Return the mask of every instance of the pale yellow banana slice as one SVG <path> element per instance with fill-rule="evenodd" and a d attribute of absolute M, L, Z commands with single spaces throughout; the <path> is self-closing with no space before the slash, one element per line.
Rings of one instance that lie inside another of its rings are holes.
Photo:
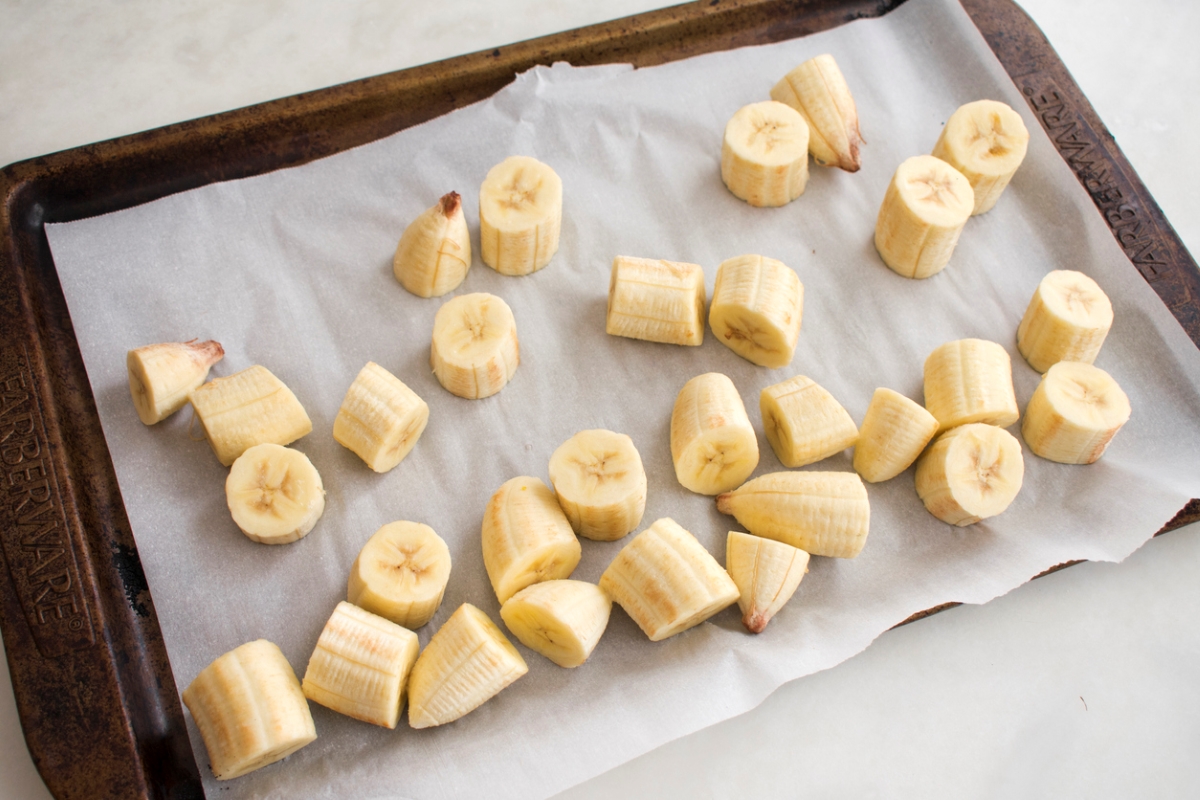
<path fill-rule="evenodd" d="M 789 380 L 764 388 L 760 395 L 760 410 L 767 438 L 780 462 L 787 467 L 798 467 L 822 460 L 854 445 L 859 435 L 858 429 L 848 412 L 828 391 L 805 376 L 797 375 Z"/>
<path fill-rule="evenodd" d="M 413 667 L 408 685 L 409 725 L 417 729 L 449 723 L 465 715 L 493 697 L 527 672 L 528 667 L 518 651 L 489 617 L 475 606 L 463 603 L 433 636 Z"/>
<path fill-rule="evenodd" d="M 980 214 L 992 209 L 1026 155 L 1029 134 L 1020 115 L 1005 103 L 989 100 L 980 100 L 960 106 L 946 123 L 932 151 L 932 155 L 947 162 L 967 178 L 973 190 L 974 198 L 973 214 Z"/>
<path fill-rule="evenodd" d="M 428 525 L 409 521 L 398 521 L 381 526 L 363 546 L 351 567 L 347 588 L 347 601 L 410 630 L 415 630 L 426 624 L 440 606 L 452 567 L 449 550 L 444 540 Z"/>
<path fill-rule="evenodd" d="M 278 445 L 267 443 L 248 448 L 234 463 L 225 483 L 227 504 L 234 521 L 249 539 L 264 544 L 284 544 L 296 541 L 312 530 L 325 509 L 325 493 L 320 475 L 309 459 L 299 451 Z"/>
<path fill-rule="evenodd" d="M 705 301 L 704 272 L 698 264 L 619 256 L 614 259 L 611 273 L 606 316 L 606 332 L 612 335 L 663 343 L 694 346 L 702 344 L 704 335 L 703 320 Z"/>
<path fill-rule="evenodd" d="M 878 387 L 873 395 L 863 420 L 855 447 L 853 467 L 864 480 L 874 483 L 889 480 L 907 469 L 936 434 L 939 426 L 937 419 L 926 409 L 910 399 L 890 389 Z"/>
<path fill-rule="evenodd" d="M 780 261 L 759 255 L 744 255 L 724 261 L 718 268 L 709 313 L 709 324 L 718 341 L 752 363 L 773 368 L 783 367 L 791 362 L 801 327 L 803 304 L 803 287 L 796 273 Z"/>
<path fill-rule="evenodd" d="M 531 157 L 512 156 L 492 168 L 488 173 L 480 189 L 481 256 L 485 264 L 504 275 L 525 275 L 544 267 L 558 249 L 561 228 L 563 191 L 561 179 L 551 167 Z"/>
<path fill-rule="evenodd" d="M 230 466 L 247 448 L 264 443 L 287 445 L 311 432 L 312 423 L 302 405 L 289 388 L 266 368 L 256 365 L 224 378 L 217 378 L 192 391 L 188 398 L 215 454 L 223 465 Z"/>
<path fill-rule="evenodd" d="M 468 399 L 480 399 L 498 393 L 513 376 L 519 364 L 519 346 L 515 320 L 509 306 L 499 297 L 486 293 L 475 293 L 458 296 L 448 301 L 439 309 L 435 318 L 431 349 L 431 367 L 440 384 L 453 394 Z"/>
<path fill-rule="evenodd" d="M 652 641 L 660 641 L 697 625 L 738 600 L 738 589 L 728 574 L 691 533 L 669 518 L 662 518 L 632 539 L 617 555 L 601 576 L 599 587 L 624 609 Z"/>
<path fill-rule="evenodd" d="M 858 474 L 845 472 L 773 472 L 756 478 L 730 492 L 717 496 L 718 511 L 733 516 L 754 535 L 782 542 L 819 556 L 853 558 L 861 552 L 869 532 L 870 510 L 865 486 Z"/>
<path fill-rule="evenodd" d="M 977 339 L 965 339 L 948 342 L 935 349 L 926 360 L 924 367 L 924 387 L 925 407 L 939 421 L 939 433 L 962 424 L 981 422 L 1005 428 L 1017 421 L 1019 414 L 1012 380 L 1011 359 L 1003 347 L 993 342 Z"/>
<path fill-rule="evenodd" d="M 742 621 L 747 630 L 753 633 L 761 633 L 772 618 L 794 594 L 805 574 L 810 557 L 808 553 L 785 543 L 731 530 L 727 536 L 726 569 L 739 590 L 738 605 L 743 614 Z"/>
<path fill-rule="evenodd" d="M 647 479 L 640 455 L 629 436 L 601 429 L 581 431 L 559 446 L 550 458 L 549 475 L 559 504 L 577 535 L 594 540 L 609 541 L 621 538 L 637 527 L 644 512 L 647 495 Z"/>
<path fill-rule="evenodd" d="M 721 160 L 721 176 L 729 191 L 737 197 L 756 207 L 776 207 L 785 205 L 800 196 L 804 191 L 808 177 L 809 128 L 803 117 L 794 109 L 777 101 L 765 101 L 743 107 L 728 122 L 724 132 Z"/>
<path fill-rule="evenodd" d="M 973 423 L 954 428 L 942 434 L 918 460 L 915 478 L 916 491 L 930 513 L 942 521 L 958 526 L 966 526 L 1001 513 L 1009 507 L 1021 488 L 1024 471 L 1023 458 L 1019 441 L 1005 430 L 989 424 Z"/>
<path fill-rule="evenodd" d="M 163 343 L 144 346 L 128 351 L 127 356 L 128 381 L 132 400 L 140 420 L 147 425 L 152 425 L 176 412 L 187 403 L 189 393 L 203 384 L 212 365 L 223 359 L 224 351 L 219 343 L 211 340 L 203 342 L 194 339 L 183 343 Z"/>
<path fill-rule="evenodd" d="M 458 287 L 465 278 L 472 261 L 470 238 L 460 196 L 457 192 L 450 192 L 442 197 L 439 202 L 421 214 L 406 228 L 399 241 L 393 260 L 393 270 L 396 278 L 410 293 L 424 298 L 441 296 Z"/>
<path fill-rule="evenodd" d="M 220 780 L 230 780 L 280 760 L 316 739 L 317 735 L 311 713 L 294 672 L 278 647 L 267 640 L 257 640 L 243 645 L 219 657 L 200 672 L 182 694 L 183 701 L 193 716 L 206 747 L 214 777 Z"/>
<path fill-rule="evenodd" d="M 483 520 L 481 533 L 484 564 L 494 590 L 501 604 L 525 587 L 538 582 L 569 577 L 579 562 L 582 552 L 579 541 L 552 491 L 538 478 L 522 476 L 506 481 L 489 499 Z"/>
<path fill-rule="evenodd" d="M 888 187 L 877 218 L 874 239 L 876 249 L 887 266 L 904 277 L 923 279 L 940 272 L 949 262 L 962 230 L 974 207 L 974 194 L 967 179 L 947 163 L 931 156 L 910 157 L 898 167 Z"/>
<path fill-rule="evenodd" d="M 380 473 L 388 472 L 407 456 L 425 429 L 429 414 L 428 405 L 404 383 L 378 364 L 369 361 L 360 371 L 344 397 L 333 425 L 333 436 L 335 440 L 356 454 L 373 470 Z"/>
<path fill-rule="evenodd" d="M 1052 461 L 1068 464 L 1091 464 L 1102 456 L 1112 439 L 1131 416 L 1131 406 L 1126 394 L 1108 373 L 1090 364 L 1066 361 L 1059 361 L 1048 369 L 1026 408 L 1021 432 L 1026 443 L 1036 455 Z"/>
<path fill-rule="evenodd" d="M 809 149 L 816 163 L 825 166 L 835 166 L 849 172 L 855 172 L 861 167 L 860 148 L 863 141 L 860 133 L 856 106 L 844 77 L 832 55 L 823 54 L 806 61 L 792 70 L 772 88 L 770 95 L 772 99 L 786 104 L 795 109 L 803 116 L 809 127 Z"/>
<path fill-rule="evenodd" d="M 1055 270 L 1045 275 L 1034 294 L 1017 329 L 1017 346 L 1031 367 L 1042 374 L 1060 360 L 1093 364 L 1113 323 L 1113 309 L 1108 297 L 1093 279 L 1080 272 L 1068 270 Z"/>
<path fill-rule="evenodd" d="M 323 629 L 308 664 L 302 683 L 303 694 L 310 700 L 347 716 L 390 729 L 395 729 L 403 705 L 404 693 L 409 673 L 418 655 L 419 646 L 417 634 L 392 622 L 346 602 L 340 602 Z"/>
<path fill-rule="evenodd" d="M 562 667 L 573 668 L 582 665 L 593 651 L 607 626 L 613 601 L 597 585 L 575 580 L 554 580 L 531 585 L 512 596 L 501 608 L 500 615 L 506 626 L 523 644 Z"/>
<path fill-rule="evenodd" d="M 677 479 L 686 488 L 699 494 L 714 495 L 740 485 L 756 468 L 759 458 L 758 442 L 737 389 L 727 376 L 717 373 L 706 373 L 689 380 L 677 395 L 672 414 L 670 430 L 671 453 Z"/>

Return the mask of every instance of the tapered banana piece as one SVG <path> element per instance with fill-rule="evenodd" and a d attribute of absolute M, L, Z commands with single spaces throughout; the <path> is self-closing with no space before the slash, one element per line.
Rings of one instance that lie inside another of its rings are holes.
<path fill-rule="evenodd" d="M 878 388 L 874 393 L 865 415 L 855 447 L 853 467 L 864 480 L 874 483 L 890 480 L 908 468 L 937 433 L 939 425 L 937 419 L 924 408 L 910 399 L 890 389 Z"/>
<path fill-rule="evenodd" d="M 283 446 L 267 443 L 248 448 L 234 463 L 225 483 L 227 504 L 234 521 L 249 539 L 264 544 L 284 544 L 296 541 L 312 530 L 325 509 L 325 493 L 320 475 L 309 459 L 301 452 Z"/>
<path fill-rule="evenodd" d="M 962 230 L 974 207 L 974 194 L 967 179 L 947 163 L 931 156 L 910 157 L 898 167 L 887 190 L 877 218 L 874 239 L 876 249 L 887 266 L 900 275 L 911 278 L 927 278 L 941 271 L 949 262 Z"/>
<path fill-rule="evenodd" d="M 754 535 L 786 543 L 817 556 L 852 558 L 861 552 L 869 532 L 870 510 L 865 486 L 858 474 L 845 472 L 777 472 L 758 477 L 717 498 L 719 512 L 732 515 Z"/>
<path fill-rule="evenodd" d="M 243 645 L 219 657 L 200 672 L 182 694 L 182 699 L 194 718 L 206 747 L 214 777 L 220 780 L 233 779 L 286 757 L 317 738 L 311 713 L 294 672 L 278 647 L 267 640 L 257 640 Z"/>
<path fill-rule="evenodd" d="M 449 548 L 429 525 L 408 521 L 397 521 L 385 525 L 375 532 L 362 548 L 351 567 L 347 588 L 347 598 L 349 602 L 410 630 L 415 630 L 426 624 L 440 606 L 452 567 Z"/>
<path fill-rule="evenodd" d="M 727 537 L 726 568 L 739 590 L 738 605 L 743 614 L 742 621 L 747 630 L 753 633 L 761 633 L 772 618 L 793 595 L 807 571 L 809 554 L 788 544 L 731 530 Z"/>
<path fill-rule="evenodd" d="M 729 191 L 737 197 L 756 207 L 776 207 L 785 205 L 800 196 L 804 191 L 808 177 L 809 128 L 803 117 L 794 109 L 777 101 L 766 101 L 742 107 L 728 122 L 724 134 L 721 159 L 721 176 Z"/>
<path fill-rule="evenodd" d="M 699 494 L 714 495 L 739 485 L 755 470 L 759 459 L 757 438 L 736 388 L 727 376 L 717 373 L 706 373 L 689 380 L 677 395 L 672 414 L 670 430 L 671 453 L 677 479 L 686 488 Z"/>
<path fill-rule="evenodd" d="M 926 360 L 924 367 L 924 387 L 925 407 L 939 421 L 939 433 L 962 424 L 981 422 L 1005 428 L 1017 421 L 1019 414 L 1012 381 L 1011 358 L 1001 345 L 976 338 L 948 342 L 935 349 Z"/>
<path fill-rule="evenodd" d="M 456 288 L 463 282 L 471 264 L 471 247 L 469 233 L 459 193 L 451 192 L 442 197 L 439 202 L 419 215 L 406 229 L 400 238 L 393 260 L 394 275 L 404 288 L 413 294 L 424 298 L 441 296 Z"/>
<path fill-rule="evenodd" d="M 140 419 L 145 425 L 152 425 L 173 414 L 187 403 L 189 393 L 204 383 L 212 366 L 223 358 L 225 352 L 219 343 L 211 340 L 203 342 L 194 339 L 187 342 L 147 345 L 127 352 L 127 373 L 132 401 Z"/>
<path fill-rule="evenodd" d="M 817 462 L 844 450 L 854 444 L 859 434 L 858 428 L 845 408 L 825 389 L 802 374 L 788 380 L 765 388 L 760 393 L 760 409 L 767 438 L 780 462 L 790 468 Z"/>
<path fill-rule="evenodd" d="M 545 266 L 558 249 L 562 215 L 562 182 L 556 172 L 549 166 L 533 158 L 513 155 L 492 168 L 488 173 L 480 189 L 481 256 L 485 264 L 504 275 L 525 275 Z"/>
<path fill-rule="evenodd" d="M 308 664 L 302 683 L 303 694 L 310 700 L 347 716 L 390 729 L 395 729 L 402 708 L 407 680 L 420 648 L 416 634 L 392 622 L 346 602 L 340 602 L 323 629 Z"/>
<path fill-rule="evenodd" d="M 863 141 L 860 133 L 856 106 L 843 75 L 832 55 L 824 54 L 807 61 L 792 70 L 772 88 L 770 95 L 772 99 L 786 104 L 795 109 L 803 116 L 809 127 L 809 149 L 816 163 L 825 166 L 835 166 L 849 172 L 855 172 L 861 167 L 860 148 Z"/>
<path fill-rule="evenodd" d="M 930 513 L 942 521 L 958 526 L 965 526 L 999 514 L 1007 509 L 1021 488 L 1024 471 L 1023 458 L 1019 442 L 1008 432 L 995 426 L 981 423 L 973 423 L 954 428 L 942 434 L 918 460 L 915 478 L 916 491 Z"/>
<path fill-rule="evenodd" d="M 704 272 L 698 264 L 619 256 L 614 259 L 611 273 L 606 316 L 606 333 L 613 335 L 655 342 L 694 346 L 702 345 L 704 333 L 703 320 L 705 301 Z"/>
<path fill-rule="evenodd" d="M 550 459 L 549 475 L 559 504 L 576 534 L 590 539 L 604 541 L 619 539 L 635 529 L 641 521 L 647 499 L 647 479 L 640 455 L 629 436 L 606 430 L 585 430 L 576 434 L 557 448 Z"/>
<path fill-rule="evenodd" d="M 980 100 L 960 106 L 946 123 L 931 155 L 947 162 L 967 178 L 974 192 L 973 214 L 980 214 L 992 209 L 1025 157 L 1029 136 L 1021 116 L 1009 106 L 1001 102 L 989 100 Z"/>
<path fill-rule="evenodd" d="M 573 668 L 582 665 L 590 655 L 606 628 L 612 605 L 611 599 L 597 585 L 575 580 L 554 580 L 530 585 L 506 601 L 499 612 L 507 628 L 525 645 L 562 667 Z"/>
<path fill-rule="evenodd" d="M 1055 270 L 1045 275 L 1034 294 L 1017 329 L 1018 349 L 1032 367 L 1042 374 L 1060 360 L 1093 364 L 1113 323 L 1113 310 L 1110 300 L 1093 279 L 1080 272 L 1068 270 Z"/>
<path fill-rule="evenodd" d="M 303 407 L 289 388 L 266 368 L 256 365 L 224 378 L 217 378 L 190 392 L 189 399 L 212 448 L 222 464 L 229 467 L 247 448 L 264 443 L 287 445 L 311 432 L 313 425 Z"/>
<path fill-rule="evenodd" d="M 759 255 L 744 255 L 724 261 L 718 268 L 709 315 L 709 324 L 718 340 L 739 355 L 755 364 L 775 368 L 788 365 L 791 361 L 800 332 L 803 306 L 803 287 L 796 273 L 780 261 Z"/>
<path fill-rule="evenodd" d="M 1115 435 L 1130 417 L 1131 407 L 1127 395 L 1108 373 L 1090 364 L 1060 361 L 1047 371 L 1026 408 L 1021 432 L 1026 443 L 1035 454 L 1052 461 L 1068 464 L 1090 464 L 1099 459 Z"/>
<path fill-rule="evenodd" d="M 620 551 L 601 576 L 599 587 L 624 609 L 652 641 L 660 641 L 697 625 L 735 602 L 739 595 L 737 586 L 725 571 L 692 534 L 669 518 L 661 518 L 634 538 Z"/>
<path fill-rule="evenodd" d="M 443 304 L 435 317 L 431 350 L 431 367 L 440 384 L 453 394 L 468 399 L 479 399 L 498 393 L 512 377 L 519 364 L 519 347 L 515 320 L 509 306 L 499 297 L 484 292 L 457 296 Z"/>
<path fill-rule="evenodd" d="M 408 693 L 410 726 L 419 729 L 452 722 L 478 707 L 525 674 L 529 669 L 520 654 L 492 620 L 478 608 L 464 602 L 433 636 L 413 667 L 409 680 Z"/>
<path fill-rule="evenodd" d="M 367 362 L 347 391 L 334 422 L 333 435 L 335 440 L 359 456 L 373 470 L 380 473 L 389 471 L 407 456 L 425 429 L 429 413 L 428 405 L 405 384 L 377 363 Z"/>
<path fill-rule="evenodd" d="M 582 552 L 579 541 L 552 491 L 537 478 L 523 476 L 508 480 L 494 493 L 488 502 L 482 524 L 482 547 L 484 564 L 493 588 L 502 604 L 526 586 L 543 581 L 568 578 L 580 560 Z"/>

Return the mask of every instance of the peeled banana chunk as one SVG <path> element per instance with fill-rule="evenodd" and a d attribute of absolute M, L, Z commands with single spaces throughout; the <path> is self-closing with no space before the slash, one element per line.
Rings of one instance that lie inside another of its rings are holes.
<path fill-rule="evenodd" d="M 793 595 L 808 570 L 809 554 L 802 550 L 781 542 L 731 530 L 727 536 L 726 569 L 739 590 L 738 605 L 743 614 L 742 621 L 747 630 L 759 634 Z"/>
<path fill-rule="evenodd" d="M 1048 273 L 1041 281 L 1029 303 L 1017 330 L 1018 349 L 1032 367 L 1042 374 L 1060 360 L 1093 364 L 1113 323 L 1113 309 L 1108 297 L 1094 280 L 1081 272 L 1070 270 L 1056 270 Z"/>
<path fill-rule="evenodd" d="M 949 262 L 962 230 L 974 207 L 974 194 L 967 179 L 950 165 L 932 156 L 915 156 L 901 163 L 887 189 L 877 219 L 874 238 L 875 246 L 884 263 L 895 272 L 905 277 L 923 279 L 940 272 Z"/>
<path fill-rule="evenodd" d="M 978 339 L 966 339 L 948 342 L 935 349 L 926 360 L 924 367 L 925 408 L 939 421 L 939 433 L 964 424 L 980 422 L 1006 428 L 1018 420 L 1019 414 L 1012 379 L 1011 359 L 1005 349 L 997 343 Z"/>
<path fill-rule="evenodd" d="M 199 341 L 194 339 L 186 342 L 153 344 L 130 350 L 127 354 L 127 370 L 131 398 L 141 421 L 147 425 L 152 425 L 173 414 L 187 404 L 189 393 L 204 383 L 212 366 L 224 357 L 223 347 L 216 341 Z"/>
<path fill-rule="evenodd" d="M 954 428 L 942 434 L 918 460 L 915 481 L 917 493 L 931 514 L 944 522 L 957 526 L 966 526 L 999 514 L 1006 510 L 1019 492 L 1023 481 L 1024 467 L 1020 443 L 1011 434 L 999 427 L 982 423 L 971 423 Z"/>
<path fill-rule="evenodd" d="M 702 345 L 704 332 L 703 319 L 706 295 L 703 269 L 697 264 L 621 256 L 614 259 L 611 273 L 606 316 L 606 333 L 613 335 L 655 342 L 693 346 Z"/>
<path fill-rule="evenodd" d="M 724 261 L 718 268 L 709 315 L 709 324 L 718 341 L 752 363 L 773 368 L 783 367 L 791 363 L 801 327 L 803 303 L 803 287 L 796 273 L 780 261 L 759 255 L 744 255 Z"/>
<path fill-rule="evenodd" d="M 481 533 L 484 566 L 499 601 L 503 603 L 526 586 L 543 581 L 569 578 L 580 560 L 582 549 L 569 521 L 551 490 L 540 479 L 521 475 L 504 483 L 489 499 L 484 515 Z"/>
<path fill-rule="evenodd" d="M 226 502 L 235 522 L 247 537 L 256 542 L 267 544 L 286 544 L 300 539 L 312 530 L 325 509 L 325 493 L 320 475 L 309 459 L 299 451 L 278 445 L 266 443 L 249 448 L 234 462 L 226 481 Z"/>
<path fill-rule="evenodd" d="M 721 176 L 729 191 L 737 197 L 756 207 L 776 207 L 786 205 L 804 192 L 808 177 L 809 128 L 801 114 L 785 104 L 773 100 L 748 105 L 739 110 L 728 122 L 724 132 L 721 160 Z"/>
<path fill-rule="evenodd" d="M 540 269 L 549 262 L 558 249 L 561 228 L 563 191 L 561 179 L 551 167 L 531 157 L 513 155 L 492 168 L 487 175 L 480 189 L 481 256 L 485 264 L 504 275 L 525 275 Z"/>
<path fill-rule="evenodd" d="M 1060 361 L 1051 366 L 1043 377 L 1026 408 L 1021 434 L 1032 451 L 1040 457 L 1064 464 L 1091 464 L 1101 457 L 1114 437 L 1132 414 L 1128 396 L 1107 372 L 1090 364 L 1066 361 Z"/>
<path fill-rule="evenodd" d="M 670 431 L 671 453 L 677 479 L 686 488 L 699 494 L 714 495 L 739 485 L 753 472 L 759 461 L 758 441 L 737 389 L 728 377 L 719 373 L 707 373 L 690 379 L 680 391 L 673 408 Z"/>
<path fill-rule="evenodd" d="M 797 467 L 817 462 L 853 446 L 859 435 L 857 427 L 847 411 L 828 391 L 805 376 L 799 375 L 786 381 L 764 388 L 760 395 L 760 409 L 767 438 L 780 462 L 786 467 Z"/>
<path fill-rule="evenodd" d="M 347 587 L 347 598 L 351 603 L 410 630 L 416 630 L 428 622 L 440 606 L 452 567 L 450 552 L 444 540 L 428 525 L 410 521 L 396 521 L 382 526 L 364 545 L 352 565 Z"/>
<path fill-rule="evenodd" d="M 333 435 L 335 440 L 359 456 L 375 472 L 387 472 L 400 463 L 409 453 L 425 429 L 429 413 L 428 405 L 402 381 L 374 362 L 367 362 L 347 391 L 334 422 Z"/>
<path fill-rule="evenodd" d="M 190 392 L 189 399 L 212 448 L 222 464 L 229 467 L 247 448 L 264 443 L 287 445 L 312 432 L 312 423 L 302 405 L 289 388 L 266 368 L 256 365 L 224 378 L 217 378 Z"/>
<path fill-rule="evenodd" d="M 508 599 L 500 609 L 501 618 L 512 633 L 526 646 L 562 667 L 572 668 L 582 665 L 593 651 L 607 626 L 612 603 L 607 594 L 596 585 L 576 580 L 553 580 L 530 585 Z"/>
<path fill-rule="evenodd" d="M 793 69 L 772 88 L 770 95 L 772 99 L 784 103 L 798 111 L 809 125 L 809 149 L 816 163 L 823 166 L 838 167 L 848 172 L 855 172 L 861 167 L 860 147 L 863 143 L 859 128 L 856 106 L 845 79 L 833 56 L 827 53 L 808 60 Z"/>
<path fill-rule="evenodd" d="M 936 435 L 939 425 L 937 419 L 926 409 L 910 399 L 890 389 L 878 388 L 874 393 L 863 420 L 855 446 L 853 466 L 864 480 L 874 483 L 889 480 L 910 467 L 932 438 Z"/>
<path fill-rule="evenodd" d="M 513 376 L 519 364 L 519 346 L 515 320 L 510 307 L 499 297 L 485 292 L 458 296 L 444 303 L 435 316 L 431 348 L 431 367 L 440 384 L 454 395 L 468 399 L 481 399 L 499 392 Z"/>
<path fill-rule="evenodd" d="M 621 538 L 638 527 L 644 512 L 647 495 L 647 479 L 640 455 L 629 436 L 602 429 L 581 431 L 559 446 L 550 458 L 549 475 L 559 504 L 577 534 L 593 540 L 609 541 Z"/>
<path fill-rule="evenodd" d="M 472 262 L 470 238 L 460 196 L 456 191 L 443 196 L 439 202 L 418 216 L 406 229 L 400 239 L 393 260 L 393 270 L 396 278 L 410 293 L 424 298 L 441 296 L 458 287 L 464 280 Z"/>
<path fill-rule="evenodd" d="M 974 200 L 972 214 L 984 213 L 993 207 L 1025 157 L 1029 136 L 1028 131 L 1020 115 L 1005 103 L 991 100 L 980 100 L 960 106 L 947 121 L 931 154 L 947 162 L 966 177 L 972 188 Z"/>

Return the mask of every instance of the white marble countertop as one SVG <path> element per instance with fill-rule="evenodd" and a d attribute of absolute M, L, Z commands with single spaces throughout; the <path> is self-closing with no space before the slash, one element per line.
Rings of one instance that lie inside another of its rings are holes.
<path fill-rule="evenodd" d="M 1200 525 L 1152 540 L 1122 564 L 1083 564 L 1039 580 L 981 607 L 961 607 L 885 634 L 863 653 L 834 669 L 786 684 L 755 710 L 664 746 L 564 793 L 562 798 L 847 796 L 851 797 L 1188 796 L 1200 782 L 1200 680 Z M 248 4 L 219 0 L 122 0 L 89 4 L 0 0 L 0 164 L 220 111 L 667 5 L 653 0 L 615 0 L 600 8 L 580 1 L 466 0 L 453 3 L 293 0 Z M 1188 132 L 1200 126 L 1200 5 L 1166 0 L 1076 2 L 1072 0 L 1025 0 L 1023 6 L 1040 25 L 1192 253 L 1200 253 L 1200 154 Z M 24 746 L 5 663 L 0 660 L 0 800 L 49 798 Z"/>

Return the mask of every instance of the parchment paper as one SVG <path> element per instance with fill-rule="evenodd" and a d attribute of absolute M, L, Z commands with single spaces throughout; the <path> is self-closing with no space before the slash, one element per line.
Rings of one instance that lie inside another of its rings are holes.
<path fill-rule="evenodd" d="M 1015 328 L 1039 279 L 1053 268 L 1072 268 L 1091 274 L 1112 298 L 1117 321 L 1097 361 L 1130 395 L 1134 415 L 1100 462 L 1087 468 L 1051 464 L 1026 451 L 1025 487 L 1005 514 L 961 530 L 930 517 L 914 493 L 912 471 L 869 490 L 873 521 L 865 550 L 856 560 L 816 559 L 794 599 L 757 638 L 742 631 L 736 607 L 669 641 L 652 644 L 619 608 L 588 664 L 568 671 L 523 648 L 531 672 L 471 715 L 439 729 L 385 731 L 312 706 L 320 739 L 284 761 L 227 784 L 213 781 L 198 731 L 188 723 L 208 792 L 226 797 L 531 797 L 552 794 L 679 736 L 748 710 L 787 680 L 837 665 L 911 613 L 948 601 L 983 603 L 1068 559 L 1121 560 L 1200 491 L 1200 354 L 1126 258 L 963 10 L 950 0 L 912 0 L 890 15 L 782 44 L 738 50 L 636 71 L 627 66 L 536 68 L 487 101 L 386 139 L 303 167 L 187 192 L 127 211 L 46 228 L 180 689 L 217 656 L 256 637 L 276 641 L 301 676 L 321 628 L 344 591 L 349 566 L 366 538 L 387 521 L 409 518 L 431 524 L 450 545 L 454 566 L 442 608 L 420 634 L 422 644 L 463 601 L 499 616 L 482 564 L 478 534 L 486 499 L 506 479 L 526 473 L 546 480 L 549 454 L 576 431 L 600 426 L 631 434 L 648 469 L 649 498 L 642 528 L 663 515 L 677 519 L 723 563 L 726 532 L 738 525 L 675 481 L 667 442 L 671 406 L 683 382 L 705 371 L 731 376 L 760 435 L 759 475 L 782 468 L 761 433 L 758 391 L 798 373 L 822 383 L 860 421 L 874 388 L 885 385 L 921 401 L 923 359 L 944 341 L 975 336 L 1000 342 L 1012 356 L 1017 397 L 1023 408 L 1039 379 L 1015 348 Z M 403 227 L 448 190 L 460 191 L 477 238 L 477 188 L 489 168 L 510 154 L 532 155 L 555 167 L 565 184 L 562 247 L 547 268 L 523 279 L 499 276 L 477 260 L 458 293 L 492 291 L 511 304 L 521 340 L 521 367 L 502 393 L 482 401 L 460 400 L 441 389 L 427 367 L 430 330 L 441 300 L 409 296 L 391 276 L 391 256 Z M 303 541 L 280 547 L 257 546 L 238 532 L 225 507 L 223 469 L 205 443 L 188 439 L 188 410 L 151 429 L 139 423 L 128 396 L 123 354 L 135 345 L 215 337 L 228 351 L 214 377 L 263 363 L 295 391 L 314 422 L 314 432 L 294 445 L 312 458 L 328 489 L 326 515 Z M 772 371 L 747 363 L 709 336 L 698 349 L 618 339 L 604 334 L 605 300 L 611 259 L 619 253 L 700 263 L 710 287 L 720 261 L 750 251 L 779 258 L 797 271 L 806 288 L 803 329 L 792 365 Z M 969 221 L 948 269 L 925 282 L 900 278 L 884 266 L 871 245 L 875 216 L 893 170 L 905 157 L 929 151 L 949 114 L 962 103 L 985 97 L 1003 100 L 1023 114 L 1032 136 L 1027 159 L 994 211 Z M 726 120 L 801 61 L 826 51 L 835 55 L 855 96 L 867 145 L 858 174 L 814 167 L 805 195 L 781 209 L 754 209 L 727 193 L 719 176 L 720 140 Z M 369 359 L 397 374 L 432 406 L 429 427 L 405 462 L 381 477 L 331 439 L 332 420 L 351 381 Z M 594 582 L 625 541 L 586 542 L 575 577 Z M 849 470 L 849 451 L 808 469 Z"/>

